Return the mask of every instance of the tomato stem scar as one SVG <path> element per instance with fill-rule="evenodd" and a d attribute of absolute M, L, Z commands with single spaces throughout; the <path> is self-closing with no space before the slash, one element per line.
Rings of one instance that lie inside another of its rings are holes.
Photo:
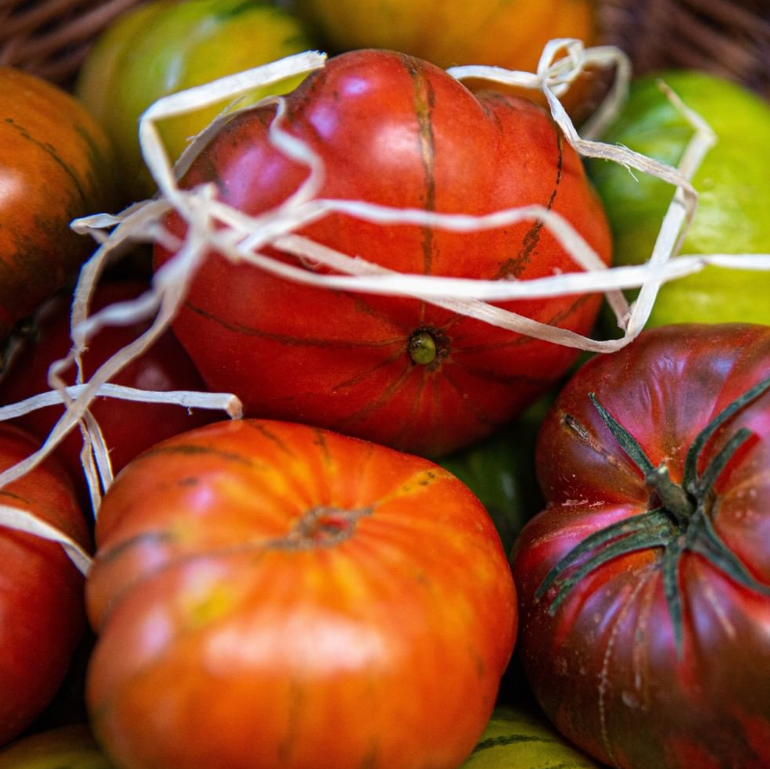
<path fill-rule="evenodd" d="M 572 549 L 550 570 L 536 592 L 536 599 L 541 599 L 553 587 L 547 609 L 552 616 L 568 593 L 583 577 L 613 559 L 643 549 L 662 548 L 662 555 L 659 566 L 662 571 L 665 596 L 673 626 L 677 653 L 681 657 L 683 649 L 682 595 L 678 585 L 678 572 L 681 556 L 688 551 L 697 553 L 707 559 L 716 568 L 738 583 L 765 595 L 770 595 L 770 586 L 760 583 L 725 543 L 714 527 L 714 485 L 738 450 L 754 434 L 746 428 L 738 429 L 711 459 L 702 472 L 698 472 L 699 459 L 708 441 L 728 419 L 770 389 L 770 377 L 758 383 L 733 401 L 697 435 L 686 453 L 682 483 L 673 482 L 665 463 L 655 467 L 638 442 L 598 400 L 593 392 L 589 398 L 620 447 L 641 471 L 651 493 L 648 511 L 613 523 L 593 533 Z M 584 439 L 590 431 L 570 416 L 568 423 L 572 430 Z"/>

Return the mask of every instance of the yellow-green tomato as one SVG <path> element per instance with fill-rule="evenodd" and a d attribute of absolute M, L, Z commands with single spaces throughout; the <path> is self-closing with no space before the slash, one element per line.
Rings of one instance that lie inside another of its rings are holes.
<path fill-rule="evenodd" d="M 0 750 L 0 769 L 113 769 L 113 765 L 100 750 L 87 725 L 77 724 L 58 727 L 23 737 Z"/>
<path fill-rule="evenodd" d="M 493 714 L 480 741 L 460 769 L 599 769 L 600 766 L 566 741 L 539 713 L 519 707 L 499 707 Z"/>
<path fill-rule="evenodd" d="M 83 65 L 76 87 L 77 94 L 111 136 L 118 149 L 126 193 L 132 200 L 150 196 L 156 189 L 142 159 L 138 136 L 138 120 L 145 109 L 161 97 L 312 48 L 301 23 L 286 11 L 267 2 L 256 0 L 151 0 L 122 15 L 100 36 Z M 226 98 L 217 105 L 165 120 L 159 125 L 164 142 L 172 160 L 178 159 L 190 138 L 207 126 L 233 99 Z M 267 95 L 287 92 L 298 84 L 300 78 L 292 78 L 267 88 L 259 89 L 240 101 L 239 106 L 252 103 Z"/>
<path fill-rule="evenodd" d="M 682 254 L 770 253 L 770 154 L 767 149 L 770 132 L 770 104 L 740 86 L 706 73 L 682 70 L 641 78 L 632 85 L 629 98 L 619 117 L 604 137 L 605 141 L 622 144 L 651 157 L 677 165 L 694 130 L 661 90 L 659 82 L 663 79 L 686 104 L 705 119 L 717 133 L 717 143 L 709 151 L 692 181 L 700 196 L 696 216 L 681 249 Z M 717 322 L 740 321 L 770 324 L 770 271 L 749 271 L 711 265 L 698 274 L 667 283 L 660 290 L 648 325 L 654 326 L 677 322 Z M 591 161 L 589 169 L 605 206 L 613 230 L 616 265 L 641 264 L 648 259 L 675 188 L 645 173 L 632 176 L 624 167 L 609 161 Z"/>

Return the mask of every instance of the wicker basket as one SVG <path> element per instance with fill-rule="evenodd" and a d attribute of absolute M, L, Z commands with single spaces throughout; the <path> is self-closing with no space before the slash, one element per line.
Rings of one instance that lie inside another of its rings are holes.
<path fill-rule="evenodd" d="M 665 67 L 692 67 L 720 74 L 744 84 L 770 99 L 770 0 L 597 0 L 603 42 L 619 45 L 631 56 L 637 74 Z M 142 0 L 0 0 L 0 63 L 26 69 L 55 82 L 66 83 L 76 72 L 94 38 L 115 16 Z"/>
<path fill-rule="evenodd" d="M 635 75 L 669 67 L 693 68 L 714 73 L 741 83 L 770 99 L 770 0 L 647 0 L 643 3 L 626 0 L 600 0 L 599 5 L 603 42 L 617 45 L 627 52 L 633 61 Z"/>
<path fill-rule="evenodd" d="M 128 8 L 137 4 L 141 0 L 0 0 L 0 65 L 14 66 L 37 74 L 53 82 L 65 83 L 76 73 L 94 39 L 112 20 Z"/>

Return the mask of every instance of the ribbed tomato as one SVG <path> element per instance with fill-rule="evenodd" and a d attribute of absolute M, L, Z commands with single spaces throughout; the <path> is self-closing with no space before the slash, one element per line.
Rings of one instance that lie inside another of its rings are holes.
<path fill-rule="evenodd" d="M 574 350 L 529 338 L 415 299 L 399 299 L 305 287 L 212 254 L 194 279 L 186 305 L 173 327 L 212 390 L 236 392 L 250 415 L 293 420 L 328 427 L 420 454 L 437 455 L 479 438 L 509 418 L 563 374 L 575 357 Z M 567 217 L 606 261 L 611 244 L 603 211 L 585 176 L 581 162 L 548 115 L 529 101 L 490 93 L 477 97 L 443 71 L 423 61 L 393 52 L 365 50 L 341 55 L 310 76 L 287 98 L 286 129 L 318 152 L 327 169 L 320 196 L 447 213 L 481 214 L 532 204 L 545 206 Z M 325 245 L 403 273 L 524 280 L 580 269 L 539 221 L 471 233 L 453 233 L 429 226 L 385 226 L 336 213 L 302 229 L 302 233 Z M 252 215 L 283 202 L 307 175 L 307 168 L 283 155 L 267 138 L 275 108 L 265 107 L 235 116 L 202 152 L 182 183 L 186 188 L 214 181 L 221 200 Z M 506 306 L 526 317 L 587 334 L 594 321 L 601 297 L 584 295 L 512 302 Z M 175 214 L 167 224 L 177 234 L 185 228 Z M 170 254 L 158 247 L 157 264 L 165 263 Z"/>
<path fill-rule="evenodd" d="M 105 497 L 97 523 L 97 554 L 87 582 L 88 613 L 99 636 L 88 673 L 88 703 L 96 736 L 117 765 L 131 769 L 296 769 L 381 767 L 453 769 L 470 753 L 490 717 L 501 677 L 513 648 L 517 619 L 515 590 L 509 567 L 494 526 L 476 497 L 454 476 L 429 461 L 346 436 L 290 423 L 244 420 L 217 423 L 165 441 L 137 458 L 119 475 Z"/>
<path fill-rule="evenodd" d="M 90 409 L 99 424 L 110 452 L 112 470 L 116 473 L 140 452 L 163 439 L 206 423 L 217 417 L 215 413 L 202 410 L 189 411 L 178 405 L 139 403 L 105 397 L 96 399 Z M 69 298 L 61 297 L 37 323 L 33 341 L 14 362 L 0 386 L 0 404 L 10 404 L 49 390 L 47 380 L 48 368 L 53 362 L 66 356 L 71 346 L 69 327 Z M 181 390 L 203 391 L 204 384 L 188 355 L 171 332 L 166 332 L 140 357 L 133 360 L 111 379 L 112 383 L 142 390 L 166 391 Z M 139 337 L 149 327 L 149 320 L 126 325 L 105 327 L 94 336 L 82 358 L 84 382 L 109 358 Z M 63 441 L 55 452 L 77 487 L 84 504 L 87 499 L 87 490 L 80 457 L 83 441 L 80 431 L 75 428 Z M 118 282 L 105 282 L 96 287 L 91 305 L 93 313 L 115 303 L 134 299 L 149 287 L 140 279 Z M 43 441 L 63 412 L 63 405 L 34 410 L 15 422 Z M 62 375 L 69 384 L 75 384 L 75 366 Z"/>
<path fill-rule="evenodd" d="M 93 239 L 73 233 L 68 224 L 74 218 L 112 209 L 116 196 L 112 149 L 102 130 L 79 102 L 63 90 L 33 75 L 7 67 L 0 68 L 0 245 L 0 340 L 5 338 L 15 323 L 35 310 L 42 301 L 50 297 L 75 275 L 81 263 L 95 247 Z"/>
<path fill-rule="evenodd" d="M 0 744 L 17 737 L 49 703 L 62 683 L 72 655 L 85 629 L 85 616 L 83 604 L 83 577 L 59 544 L 1 526 L 0 533 L 0 689 Z M 71 485 L 59 465 L 51 460 L 0 490 L 0 504 L 22 510 L 57 528 L 85 549 L 90 548 L 90 539 L 84 516 L 77 505 Z M 21 461 L 38 448 L 39 442 L 17 428 L 0 423 L 0 470 L 5 470 Z"/>
<path fill-rule="evenodd" d="M 521 660 L 542 707 L 567 737 L 603 762 L 624 769 L 761 769 L 770 763 L 770 327 L 745 324 L 665 326 L 646 332 L 620 352 L 592 359 L 567 383 L 539 434 L 537 461 L 547 507 L 525 527 L 514 550 L 514 570 L 522 609 Z"/>

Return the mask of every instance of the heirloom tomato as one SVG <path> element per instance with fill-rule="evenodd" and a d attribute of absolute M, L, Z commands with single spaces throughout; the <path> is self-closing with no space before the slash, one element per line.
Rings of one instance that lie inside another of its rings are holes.
<path fill-rule="evenodd" d="M 505 426 L 490 436 L 466 448 L 441 458 L 440 464 L 458 477 L 477 495 L 495 524 L 506 552 L 510 551 L 516 537 L 525 523 L 542 508 L 542 498 L 536 478 L 534 455 L 535 443 L 538 429 L 552 399 L 550 395 L 537 401 L 509 425 Z"/>
<path fill-rule="evenodd" d="M 97 554 L 87 582 L 87 606 L 98 638 L 88 671 L 87 698 L 96 737 L 117 765 L 131 769 L 287 769 L 384 767 L 455 769 L 472 750 L 491 714 L 499 683 L 513 648 L 517 620 L 515 588 L 501 542 L 481 503 L 457 478 L 427 460 L 302 424 L 248 420 L 215 423 L 162 442 L 130 463 L 106 493 L 97 523 Z"/>
<path fill-rule="evenodd" d="M 115 143 L 126 189 L 133 200 L 151 196 L 157 189 L 142 158 L 138 134 L 138 121 L 144 110 L 161 97 L 312 48 L 300 22 L 281 8 L 260 0 L 152 0 L 141 4 L 118 17 L 99 38 L 82 66 L 76 87 L 77 94 L 101 123 Z M 221 103 L 163 120 L 158 126 L 170 156 L 173 161 L 183 152 L 189 139 L 206 127 L 229 103 L 226 97 Z M 299 80 L 294 78 L 271 87 L 258 89 L 244 98 L 241 104 L 253 102 L 271 93 L 281 93 L 294 87 Z"/>
<path fill-rule="evenodd" d="M 716 132 L 716 144 L 709 149 L 692 181 L 699 194 L 698 209 L 681 248 L 681 254 L 733 254 L 770 252 L 770 184 L 770 158 L 766 150 L 770 129 L 770 104 L 743 87 L 708 73 L 687 70 L 662 72 L 633 82 L 627 102 L 602 140 L 623 145 L 654 158 L 677 165 L 695 130 L 659 87 L 662 80 Z M 647 325 L 654 326 L 678 322 L 737 322 L 770 323 L 770 271 L 744 270 L 721 266 L 709 266 L 700 272 L 662 285 Z M 588 169 L 602 197 L 613 231 L 617 264 L 641 264 L 649 259 L 672 194 L 672 185 L 649 175 L 632 176 L 623 166 L 607 161 L 591 160 Z"/>
<path fill-rule="evenodd" d="M 99 424 L 109 450 L 113 471 L 117 472 L 136 455 L 163 439 L 211 421 L 213 412 L 201 410 L 192 411 L 175 404 L 144 403 L 99 396 L 89 409 Z M 49 390 L 48 369 L 53 362 L 66 356 L 71 346 L 69 313 L 70 301 L 62 296 L 38 321 L 29 344 L 14 361 L 0 386 L 0 403 L 10 404 Z M 146 351 L 121 369 L 119 373 L 110 379 L 111 383 L 148 391 L 205 390 L 204 384 L 188 355 L 171 332 L 167 331 Z M 91 339 L 82 358 L 83 381 L 87 381 L 100 365 L 147 330 L 150 319 L 126 325 L 105 326 Z M 80 454 L 84 443 L 80 431 L 74 428 L 56 449 L 56 454 L 75 484 L 84 503 L 88 497 Z M 91 311 L 95 312 L 115 303 L 135 299 L 148 287 L 142 280 L 102 283 L 97 287 L 91 305 Z M 44 440 L 63 413 L 64 406 L 49 406 L 29 413 L 15 420 L 18 425 Z M 68 384 L 75 384 L 75 366 L 62 376 Z"/>
<path fill-rule="evenodd" d="M 52 700 L 65 676 L 73 653 L 86 627 L 83 603 L 83 577 L 58 543 L 2 526 L 0 530 L 0 688 L 0 744 L 19 736 Z M 85 518 L 77 504 L 71 484 L 58 464 L 50 460 L 0 490 L 0 504 L 19 509 L 58 529 L 85 549 L 91 548 Z M 35 439 L 13 426 L 0 423 L 0 472 L 10 468 L 34 452 L 40 444 Z"/>
<path fill-rule="evenodd" d="M 621 769 L 759 769 L 770 766 L 770 327 L 747 324 L 684 324 L 650 329 L 619 352 L 590 359 L 564 387 L 540 429 L 537 452 L 538 473 L 548 506 L 524 527 L 514 549 L 513 562 L 521 609 L 520 660 L 535 694 L 548 716 L 565 736 L 600 761 Z"/>
<path fill-rule="evenodd" d="M 502 706 L 495 710 L 479 742 L 460 769 L 599 769 L 598 765 L 567 742 L 547 721 L 542 714 L 533 709 L 520 707 Z"/>
<path fill-rule="evenodd" d="M 71 219 L 111 209 L 116 200 L 116 187 L 111 145 L 101 128 L 78 101 L 61 89 L 33 75 L 9 67 L 0 67 L 0 340 L 5 339 L 16 322 L 28 315 L 75 276 L 81 264 L 93 250 L 93 240 L 71 231 Z"/>
<path fill-rule="evenodd" d="M 86 724 L 74 724 L 45 730 L 24 736 L 0 751 L 0 769 L 114 769 L 112 765 L 102 753 Z"/>
<path fill-rule="evenodd" d="M 490 65 L 535 73 L 544 47 L 548 41 L 558 38 L 577 38 L 589 46 L 598 36 L 596 0 L 540 0 L 534 3 L 523 0 L 476 0 L 472 4 L 461 0 L 340 0 L 294 0 L 297 11 L 308 24 L 338 52 L 364 48 L 380 48 L 396 50 L 427 60 L 443 68 L 459 65 Z M 589 95 L 591 81 L 585 80 L 567 93 L 565 105 L 576 106 Z M 539 99 L 542 95 L 534 91 L 526 91 L 530 98 Z"/>
<path fill-rule="evenodd" d="M 436 456 L 482 437 L 513 416 L 561 376 L 576 357 L 573 349 L 518 334 L 419 300 L 331 290 L 290 281 L 211 252 L 191 283 L 187 301 L 172 325 L 211 390 L 237 393 L 249 415 L 292 420 L 323 426 L 413 452 Z M 429 63 L 396 52 L 365 50 L 340 55 L 306 78 L 286 99 L 285 129 L 313 149 L 326 166 L 320 197 L 363 201 L 396 208 L 478 215 L 536 203 L 561 213 L 607 261 L 611 247 L 606 220 L 578 157 L 549 116 L 529 101 L 491 93 L 477 97 L 456 80 Z M 581 269 L 540 220 L 462 234 L 431 226 L 381 224 L 333 213 L 297 231 L 321 244 L 399 272 L 472 278 L 524 280 Z M 198 157 L 181 183 L 187 188 L 213 181 L 221 201 L 254 216 L 281 204 L 309 174 L 306 167 L 284 155 L 270 140 L 267 131 L 276 111 L 273 106 L 241 112 L 225 125 Z M 594 323 L 601 297 L 597 294 L 508 302 L 504 307 L 544 323 L 587 334 Z M 181 237 L 186 225 L 174 211 L 165 225 Z M 158 245 L 155 262 L 161 266 L 172 254 Z M 314 269 L 286 253 L 271 252 L 279 258 Z"/>

